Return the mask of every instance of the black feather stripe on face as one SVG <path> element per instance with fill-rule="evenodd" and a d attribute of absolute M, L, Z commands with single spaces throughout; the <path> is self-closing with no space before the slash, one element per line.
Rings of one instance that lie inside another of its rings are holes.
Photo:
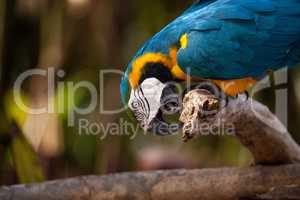
<path fill-rule="evenodd" d="M 173 80 L 173 77 L 169 69 L 160 62 L 149 62 L 147 63 L 146 63 L 143 69 L 141 79 L 140 77 L 139 84 L 141 84 L 145 79 L 150 78 L 156 78 L 162 82 L 163 83 L 165 83 Z"/>

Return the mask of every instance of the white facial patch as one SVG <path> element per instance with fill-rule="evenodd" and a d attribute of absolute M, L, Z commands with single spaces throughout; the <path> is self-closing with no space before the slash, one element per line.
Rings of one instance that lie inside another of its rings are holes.
<path fill-rule="evenodd" d="M 145 97 L 149 103 L 150 109 L 149 118 L 150 120 L 154 118 L 157 114 L 161 106 L 161 98 L 163 90 L 165 87 L 165 85 L 157 79 L 155 78 L 148 78 L 150 79 L 146 79 L 141 85 L 141 87 L 143 91 Z"/>
<path fill-rule="evenodd" d="M 165 87 L 165 85 L 157 79 L 155 78 L 149 78 L 145 80 L 144 80 L 140 86 L 135 90 L 131 90 L 131 95 L 129 101 L 129 108 L 134 112 L 137 119 L 141 124 L 143 127 L 147 126 L 149 122 L 150 123 L 152 119 L 154 119 L 157 115 L 161 106 L 161 102 L 160 102 L 163 91 Z"/>

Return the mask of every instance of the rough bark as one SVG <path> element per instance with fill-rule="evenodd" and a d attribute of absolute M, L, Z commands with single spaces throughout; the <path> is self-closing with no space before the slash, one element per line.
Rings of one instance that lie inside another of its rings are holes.
<path fill-rule="evenodd" d="M 27 185 L 22 185 L 0 188 L 0 199 L 3 200 L 70 200 L 81 200 L 85 199 L 89 200 L 130 199 L 138 199 L 145 200 L 149 199 L 162 200 L 176 200 L 189 199 L 214 200 L 257 199 L 300 199 L 300 165 L 285 165 L 276 167 L 266 166 L 261 166 L 245 168 L 235 168 L 183 170 L 157 171 L 151 172 L 127 173 L 103 176 L 92 176 L 53 181 L 39 184 Z"/>
<path fill-rule="evenodd" d="M 256 164 L 280 164 L 299 163 L 300 159 L 300 149 L 296 142 L 292 138 L 285 127 L 267 107 L 250 98 L 246 100 L 245 98 L 230 98 L 227 106 L 220 108 L 218 99 L 206 91 L 200 90 L 193 90 L 185 96 L 183 103 L 183 111 L 180 120 L 185 123 L 183 128 L 185 141 L 196 136 L 200 136 L 206 131 L 207 127 L 213 127 L 210 134 L 230 134 L 235 136 L 245 147 L 249 149 L 253 156 Z"/>

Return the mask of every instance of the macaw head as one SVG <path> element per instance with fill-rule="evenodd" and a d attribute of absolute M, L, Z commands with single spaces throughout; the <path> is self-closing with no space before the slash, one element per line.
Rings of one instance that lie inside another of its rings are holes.
<path fill-rule="evenodd" d="M 169 65 L 172 64 L 168 57 L 158 53 L 147 53 L 145 54 L 137 55 L 129 65 L 126 72 L 121 81 L 121 91 L 122 101 L 125 107 L 126 106 L 129 113 L 133 115 L 143 129 L 148 132 L 152 132 L 159 135 L 167 135 L 172 134 L 179 129 L 178 125 L 167 123 L 162 116 L 165 114 L 174 114 L 180 110 L 180 100 L 175 88 L 170 82 L 174 80 Z"/>

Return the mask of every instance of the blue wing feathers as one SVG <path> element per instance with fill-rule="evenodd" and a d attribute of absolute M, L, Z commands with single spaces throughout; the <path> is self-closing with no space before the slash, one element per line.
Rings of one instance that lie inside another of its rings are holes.
<path fill-rule="evenodd" d="M 179 66 L 186 72 L 189 67 L 194 76 L 205 78 L 232 79 L 250 76 L 257 77 L 262 77 L 267 70 L 272 69 L 277 69 L 286 65 L 297 62 L 299 53 L 299 46 L 295 47 L 296 43 L 300 43 L 300 0 L 205 0 L 193 4 L 183 15 L 179 17 L 163 29 L 150 40 L 143 49 L 142 53 L 149 52 L 161 52 L 167 54 L 171 45 L 177 44 L 180 38 L 184 33 L 188 33 L 188 47 L 185 49 L 179 49 L 177 58 Z"/>
<path fill-rule="evenodd" d="M 255 17 L 255 15 L 250 11 L 239 6 L 233 6 L 229 5 L 231 6 L 223 6 L 222 9 L 216 9 L 213 14 L 212 17 L 216 18 L 217 19 L 221 19 L 228 20 L 232 19 L 232 20 L 236 19 L 237 20 L 253 20 Z"/>
<path fill-rule="evenodd" d="M 252 1 L 246 0 L 245 2 L 241 3 L 242 7 L 246 8 L 256 13 L 266 13 L 275 12 L 277 11 L 277 7 L 276 6 L 272 1 L 268 0 L 260 0 Z"/>
<path fill-rule="evenodd" d="M 197 19 L 197 24 L 196 24 L 189 30 L 191 31 L 195 30 L 200 31 L 217 30 L 220 30 L 222 26 L 222 24 L 219 20 L 207 19 L 199 19 L 198 21 Z"/>
<path fill-rule="evenodd" d="M 292 67 L 300 63 L 300 0 L 203 0 L 195 3 L 180 16 L 164 28 L 151 39 L 140 49 L 132 60 L 148 52 L 158 52 L 168 55 L 170 46 L 178 45 L 180 38 L 183 34 L 187 33 L 188 37 L 188 43 L 187 48 L 179 49 L 177 57 L 177 62 L 183 71 L 187 71 L 188 67 L 193 76 L 197 76 L 202 78 L 221 79 L 232 79 L 248 77 L 263 77 L 269 69 L 278 69 L 287 66 Z M 122 86 L 123 95 L 128 91 L 128 86 Z M 121 83 L 128 83 L 128 76 L 126 75 Z M 127 74 L 131 71 L 132 67 L 130 63 L 126 73 Z"/>
<path fill-rule="evenodd" d="M 288 0 L 228 0 L 226 1 L 218 1 L 205 10 L 202 11 L 202 16 L 208 16 L 208 19 L 212 18 L 218 20 L 222 25 L 221 29 L 216 29 L 207 33 L 200 29 L 195 33 L 193 28 L 188 37 L 191 44 L 188 49 L 180 50 L 178 54 L 178 62 L 184 71 L 188 68 L 197 76 L 208 78 L 228 79 L 241 78 L 248 76 L 261 77 L 268 69 L 277 69 L 298 61 L 299 55 L 299 46 L 294 48 L 295 43 L 300 40 L 300 1 Z M 206 11 L 213 14 L 207 15 L 203 14 Z M 288 54 L 289 49 L 292 53 Z M 194 21 L 195 25 L 198 22 Z"/>

